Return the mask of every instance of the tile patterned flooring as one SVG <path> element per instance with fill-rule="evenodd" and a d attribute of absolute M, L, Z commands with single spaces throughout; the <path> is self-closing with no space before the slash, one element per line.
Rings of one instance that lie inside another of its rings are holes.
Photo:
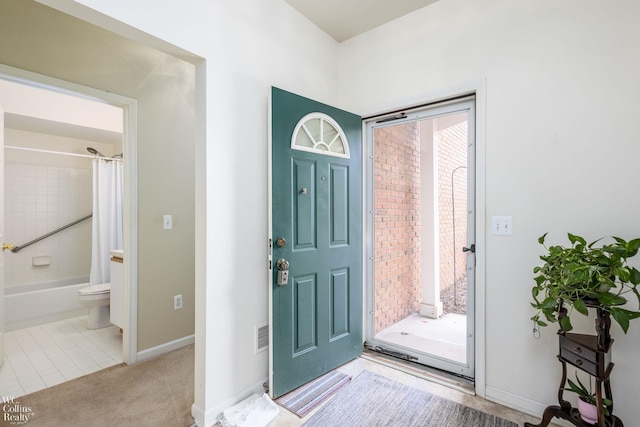
<path fill-rule="evenodd" d="M 85 327 L 87 316 L 74 318 L 5 333 L 5 349 L 4 362 L 0 367 L 0 396 L 8 396 L 19 397 L 118 364 L 122 362 L 122 336 L 116 326 L 93 330 L 89 330 Z"/>

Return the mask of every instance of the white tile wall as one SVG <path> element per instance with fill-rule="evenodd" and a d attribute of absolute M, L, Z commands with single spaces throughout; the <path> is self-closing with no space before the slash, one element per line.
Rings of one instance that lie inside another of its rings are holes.
<path fill-rule="evenodd" d="M 92 169 L 84 169 L 45 165 L 36 165 L 6 162 L 5 169 L 5 242 L 21 245 L 84 216 L 92 212 Z M 84 276 L 88 276 L 90 267 L 91 241 L 91 220 L 87 220 L 28 247 L 17 253 L 8 253 L 6 257 L 5 272 L 5 284 L 9 286 L 27 283 L 35 283 Z M 47 266 L 32 266 L 32 257 L 48 255 L 52 257 L 52 263 Z"/>

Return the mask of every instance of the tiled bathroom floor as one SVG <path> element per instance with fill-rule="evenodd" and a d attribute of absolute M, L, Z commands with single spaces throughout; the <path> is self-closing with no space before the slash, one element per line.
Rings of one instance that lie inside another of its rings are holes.
<path fill-rule="evenodd" d="M 74 318 L 5 333 L 5 349 L 4 362 L 0 368 L 0 396 L 8 396 L 19 397 L 78 377 L 83 376 L 122 362 L 122 336 L 116 326 L 93 330 L 86 329 L 86 316 Z"/>

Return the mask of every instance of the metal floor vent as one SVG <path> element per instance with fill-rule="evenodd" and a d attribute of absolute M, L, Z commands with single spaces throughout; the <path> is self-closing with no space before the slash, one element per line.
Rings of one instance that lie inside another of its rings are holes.
<path fill-rule="evenodd" d="M 257 353 L 263 351 L 267 349 L 269 345 L 269 329 L 268 324 L 264 324 L 260 325 L 256 325 L 255 329 L 256 343 L 256 347 L 255 352 Z"/>

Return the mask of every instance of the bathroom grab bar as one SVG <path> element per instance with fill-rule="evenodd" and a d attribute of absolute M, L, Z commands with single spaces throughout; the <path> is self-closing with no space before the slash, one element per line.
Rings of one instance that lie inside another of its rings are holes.
<path fill-rule="evenodd" d="M 88 219 L 92 217 L 92 213 L 79 219 L 72 222 L 57 229 L 37 238 L 30 241 L 22 245 L 19 245 L 3 244 L 2 248 L 3 250 L 8 249 L 13 253 L 17 253 L 22 249 L 40 241 L 57 233 L 77 224 Z"/>

